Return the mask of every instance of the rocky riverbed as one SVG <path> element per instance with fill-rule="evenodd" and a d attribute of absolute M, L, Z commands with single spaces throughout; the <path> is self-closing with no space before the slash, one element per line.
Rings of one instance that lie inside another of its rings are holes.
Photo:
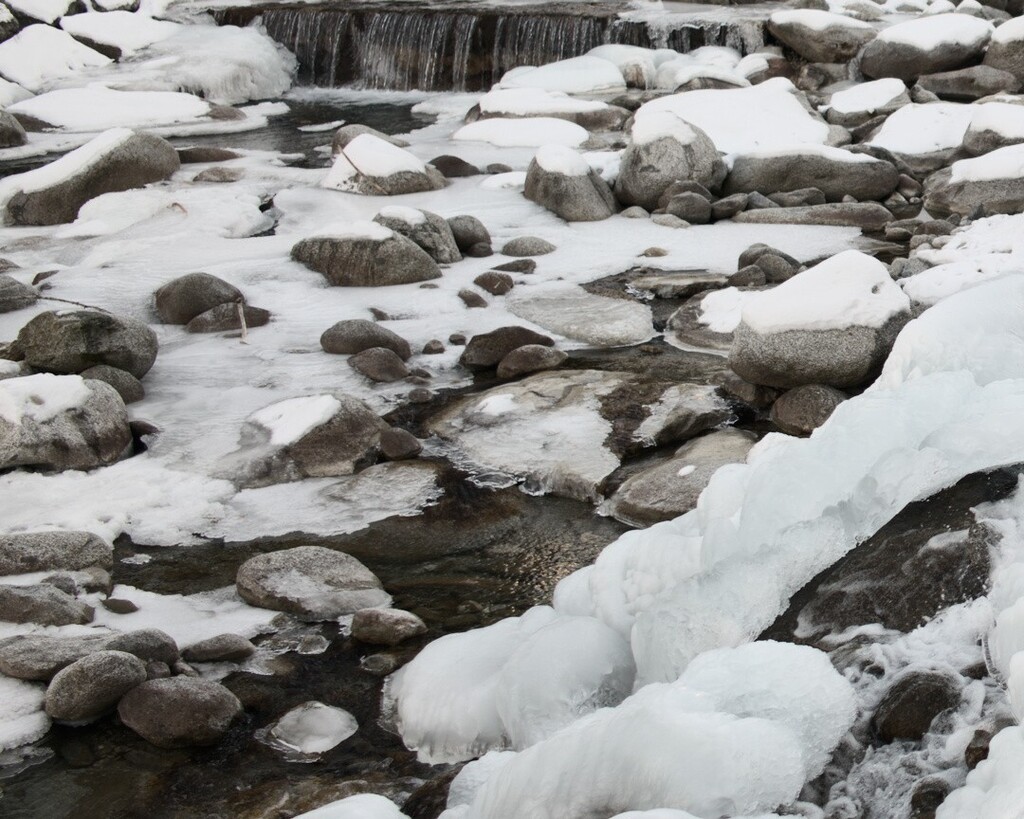
<path fill-rule="evenodd" d="M 1021 802 L 1022 560 L 1024 352 L 1020 342 L 1021 111 L 1020 12 L 973 2 L 814 3 L 709 13 L 734 17 L 713 46 L 677 36 L 692 9 L 600 10 L 598 26 L 578 6 L 522 32 L 558 32 L 557 61 L 515 67 L 508 31 L 491 32 L 495 43 L 493 89 L 434 93 L 295 86 L 338 66 L 302 64 L 272 36 L 317 43 L 302 59 L 342 61 L 349 48 L 316 27 L 346 11 L 284 10 L 264 29 L 256 7 L 219 16 L 252 26 L 218 25 L 195 6 L 74 7 L 61 1 L 18 0 L 0 8 L 0 753 L 0 812 L 7 816 L 423 818 L 703 817 L 1014 817 Z M 479 18 L 446 8 L 443 24 L 373 17 L 361 66 L 375 77 L 468 76 Z M 402 66 L 383 67 L 385 33 L 415 31 L 424 42 L 402 46 Z M 365 11 L 345 19 L 345 43 L 358 39 Z M 612 41 L 637 26 L 645 45 Z"/>

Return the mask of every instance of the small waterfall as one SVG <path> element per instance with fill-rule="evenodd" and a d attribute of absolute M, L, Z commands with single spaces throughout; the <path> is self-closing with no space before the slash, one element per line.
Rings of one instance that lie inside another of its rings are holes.
<path fill-rule="evenodd" d="M 343 85 L 382 90 L 478 90 L 490 88 L 508 69 L 526 65 L 538 65 L 580 55 L 605 42 L 671 49 L 684 53 L 705 45 L 725 45 L 747 54 L 765 44 L 764 23 L 740 18 L 726 23 L 718 19 L 644 22 L 621 19 L 611 11 L 590 14 L 546 13 L 531 9 L 489 7 L 470 10 L 435 9 L 419 7 L 398 10 L 376 7 L 300 6 L 256 7 L 221 10 L 215 14 L 221 24 L 246 25 L 259 15 L 269 35 L 298 56 L 301 82 L 330 87 Z"/>

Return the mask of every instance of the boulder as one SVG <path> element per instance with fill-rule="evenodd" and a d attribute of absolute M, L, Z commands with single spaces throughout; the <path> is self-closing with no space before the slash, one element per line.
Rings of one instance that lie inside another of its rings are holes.
<path fill-rule="evenodd" d="M 743 303 L 741 321 L 734 334 L 728 362 L 734 373 L 752 384 L 784 388 L 820 383 L 841 389 L 865 385 L 881 367 L 900 329 L 910 318 L 910 300 L 892 280 L 884 264 L 857 251 L 845 251 L 770 290 L 749 296 Z"/>
<path fill-rule="evenodd" d="M 240 662 L 255 653 L 255 646 L 247 639 L 239 635 L 231 633 L 225 633 L 192 644 L 182 651 L 182 659 L 189 663 L 202 662 Z"/>
<path fill-rule="evenodd" d="M 402 139 L 391 136 L 371 127 L 361 124 L 348 124 L 339 128 L 335 133 L 332 140 L 332 154 L 337 155 L 356 137 L 368 134 L 399 148 L 407 148 L 410 144 Z"/>
<path fill-rule="evenodd" d="M 0 111 L 0 148 L 6 149 L 7 148 L 19 147 L 26 144 L 28 138 L 24 128 L 17 118 L 5 111 Z"/>
<path fill-rule="evenodd" d="M 652 312 L 650 306 L 631 299 L 611 298 L 593 294 L 577 285 L 546 288 L 541 292 L 519 291 L 507 298 L 507 309 L 514 315 L 557 334 L 596 346 L 620 346 L 639 343 L 650 340 L 654 333 Z"/>
<path fill-rule="evenodd" d="M 971 67 L 921 76 L 917 83 L 918 87 L 936 95 L 940 99 L 958 102 L 972 102 L 988 96 L 1003 93 L 1015 93 L 1021 88 L 1021 81 L 1012 73 L 986 65 L 976 65 Z"/>
<path fill-rule="evenodd" d="M 33 305 L 38 300 L 38 295 L 35 289 L 18 281 L 9 275 L 0 274 L 0 313 L 7 313 Z"/>
<path fill-rule="evenodd" d="M 696 439 L 685 444 L 667 461 L 631 476 L 616 491 L 605 505 L 603 511 L 620 521 L 632 526 L 645 527 L 661 521 L 673 519 L 696 507 L 697 499 L 717 469 L 726 464 L 743 462 L 756 440 L 752 434 L 733 429 L 725 429 Z"/>
<path fill-rule="evenodd" d="M 15 16 L 6 5 L 0 5 L 0 42 L 5 41 L 15 35 L 20 28 L 20 24 Z"/>
<path fill-rule="evenodd" d="M 568 354 L 560 350 L 539 344 L 527 344 L 512 350 L 502 358 L 497 367 L 496 373 L 499 378 L 510 379 L 533 373 L 556 368 L 568 359 Z"/>
<path fill-rule="evenodd" d="M 939 171 L 925 180 L 924 205 L 928 212 L 939 217 L 955 214 L 966 216 L 980 213 L 986 216 L 998 214 L 1015 214 L 1024 212 L 1024 190 L 1020 184 L 1019 167 L 1024 158 L 1024 145 L 1011 145 L 972 159 L 960 160 L 947 169 Z"/>
<path fill-rule="evenodd" d="M 444 176 L 436 169 L 424 163 L 414 155 L 386 140 L 368 133 L 363 133 L 353 138 L 335 154 L 334 163 L 321 185 L 326 188 L 368 195 L 386 196 L 407 194 L 441 189 L 447 184 Z"/>
<path fill-rule="evenodd" d="M 382 455 L 389 461 L 400 461 L 415 458 L 422 450 L 422 445 L 416 437 L 405 429 L 397 428 L 392 428 L 381 434 L 380 447 Z"/>
<path fill-rule="evenodd" d="M 331 285 L 362 287 L 389 286 L 427 281 L 442 277 L 436 262 L 425 251 L 410 240 L 381 225 L 370 223 L 352 223 L 344 233 L 307 238 L 298 242 L 291 250 L 291 258 L 322 274 Z"/>
<path fill-rule="evenodd" d="M 875 29 L 866 23 L 847 16 L 819 10 L 806 8 L 774 12 L 769 19 L 768 29 L 773 36 L 792 49 L 801 57 L 812 63 L 838 63 L 850 61 L 862 48 L 875 37 Z"/>
<path fill-rule="evenodd" d="M 671 197 L 665 208 L 666 213 L 692 224 L 708 224 L 712 218 L 712 204 L 708 199 L 698 193 L 690 192 L 684 192 Z"/>
<path fill-rule="evenodd" d="M 491 246 L 491 237 L 487 229 L 480 220 L 475 217 L 467 215 L 459 215 L 446 219 L 451 230 L 457 246 L 461 252 L 467 252 L 472 248 L 479 245 Z"/>
<path fill-rule="evenodd" d="M 895 78 L 884 78 L 879 80 L 858 84 L 834 93 L 830 98 L 826 115 L 827 122 L 849 128 L 861 126 L 880 116 L 885 117 L 911 102 L 906 86 L 903 81 Z"/>
<path fill-rule="evenodd" d="M 540 147 L 528 168 L 523 195 L 568 222 L 582 222 L 599 221 L 610 217 L 617 209 L 615 199 L 608 185 L 574 149 L 558 145 Z"/>
<path fill-rule="evenodd" d="M 837 148 L 822 146 L 805 146 L 785 151 L 768 151 L 736 156 L 724 186 L 725 193 L 746 193 L 759 192 L 765 195 L 814 187 L 820 190 L 828 201 L 838 202 L 848 195 L 858 200 L 883 200 L 895 191 L 899 182 L 899 173 L 893 164 L 864 154 L 856 154 Z"/>
<path fill-rule="evenodd" d="M 244 301 L 244 297 L 238 289 L 224 280 L 203 272 L 196 272 L 179 277 L 161 286 L 155 293 L 155 309 L 162 322 L 169 324 L 187 325 L 194 318 L 221 304 L 233 304 Z"/>
<path fill-rule="evenodd" d="M 160 662 L 170 665 L 177 661 L 179 654 L 173 639 L 163 632 L 155 629 L 147 629 L 110 636 L 59 637 L 33 634 L 12 637 L 0 641 L 0 672 L 15 678 L 36 681 L 48 681 L 59 671 L 79 659 L 97 651 L 121 651 L 129 653 L 147 662 Z"/>
<path fill-rule="evenodd" d="M 218 305 L 198 315 L 189 321 L 185 327 L 186 332 L 193 333 L 208 333 L 237 331 L 242 329 L 243 323 L 242 318 L 247 329 L 266 325 L 270 322 L 271 315 L 268 310 L 239 303 L 227 303 Z"/>
<path fill-rule="evenodd" d="M 392 350 L 385 347 L 371 347 L 353 355 L 348 360 L 348 364 L 358 372 L 375 382 L 387 383 L 397 381 L 409 375 L 409 371 L 401 357 Z"/>
<path fill-rule="evenodd" d="M 125 404 L 136 402 L 145 398 L 145 390 L 140 380 L 127 371 L 104 364 L 99 364 L 84 370 L 80 374 L 82 378 L 101 381 L 113 387 Z"/>
<path fill-rule="evenodd" d="M 329 620 L 364 609 L 391 605 L 391 597 L 384 591 L 378 578 L 356 559 L 345 553 L 315 546 L 302 546 L 255 556 L 241 564 L 236 576 L 236 585 L 239 595 L 250 605 L 294 614 L 308 620 Z"/>
<path fill-rule="evenodd" d="M 506 326 L 487 333 L 475 335 L 470 339 L 459 360 L 460 365 L 472 370 L 488 369 L 497 365 L 512 351 L 525 345 L 539 345 L 551 348 L 555 343 L 550 337 L 521 326 Z"/>
<path fill-rule="evenodd" d="M 104 132 L 88 143 L 41 168 L 7 178 L 8 189 L 13 192 L 6 201 L 5 212 L 7 221 L 17 225 L 53 225 L 75 221 L 80 206 L 103 193 L 128 190 L 166 179 L 180 168 L 177 152 L 169 142 L 152 134 L 118 128 Z"/>
<path fill-rule="evenodd" d="M 430 160 L 428 164 L 434 167 L 446 178 L 460 178 L 478 175 L 482 173 L 480 169 L 475 166 L 456 156 L 450 155 L 442 155 Z"/>
<path fill-rule="evenodd" d="M 355 354 L 371 348 L 386 348 L 398 355 L 401 360 L 405 361 L 409 359 L 412 353 L 409 343 L 395 333 L 377 323 L 362 319 L 351 319 L 338 322 L 326 330 L 320 337 L 320 343 L 325 352 L 333 354 Z"/>
<path fill-rule="evenodd" d="M 459 298 L 465 304 L 467 308 L 484 308 L 488 306 L 487 300 L 477 292 L 467 288 L 459 289 L 457 294 Z"/>
<path fill-rule="evenodd" d="M 639 112 L 632 128 L 633 141 L 622 154 L 620 169 L 614 188 L 615 195 L 624 206 L 638 205 L 650 211 L 655 209 L 662 194 L 671 183 L 678 180 L 692 180 L 710 189 L 717 189 L 727 172 L 714 144 L 703 130 L 684 121 L 670 111 L 656 111 L 642 116 Z"/>
<path fill-rule="evenodd" d="M 863 50 L 860 66 L 864 74 L 872 78 L 894 77 L 910 82 L 923 75 L 957 69 L 980 61 L 992 34 L 993 26 L 987 21 L 965 15 L 937 14 L 910 20 L 882 30 Z"/>
<path fill-rule="evenodd" d="M 61 530 L 12 533 L 0 535 L 0 576 L 49 571 L 74 571 L 96 566 L 109 570 L 112 566 L 112 546 L 101 538 L 89 532 Z"/>
<path fill-rule="evenodd" d="M 82 625 L 92 621 L 94 614 L 93 608 L 52 585 L 46 584 L 24 586 L 0 585 L 0 621 L 11 623 L 31 623 L 47 626 Z"/>
<path fill-rule="evenodd" d="M 503 255 L 514 257 L 529 257 L 543 255 L 553 252 L 556 248 L 553 244 L 541 238 L 532 236 L 521 236 L 506 242 L 501 251 Z"/>
<path fill-rule="evenodd" d="M 977 112 L 972 118 L 963 139 L 962 146 L 967 153 L 973 156 L 979 156 L 1009 146 L 1024 143 L 1024 107 L 1013 103 L 989 102 L 977 107 Z"/>
<path fill-rule="evenodd" d="M 928 731 L 935 717 L 941 713 L 958 706 L 961 699 L 961 682 L 951 674 L 938 671 L 925 670 L 908 672 L 896 679 L 886 692 L 871 719 L 872 728 L 883 743 L 899 740 L 920 741 Z"/>
<path fill-rule="evenodd" d="M 438 264 L 449 264 L 461 261 L 462 255 L 448 221 L 435 213 L 402 206 L 390 206 L 381 210 L 373 221 L 409 239 L 426 252 Z"/>
<path fill-rule="evenodd" d="M 395 609 L 368 608 L 356 612 L 353 617 L 351 628 L 352 637 L 362 642 L 378 645 L 395 646 L 415 636 L 426 633 L 427 628 L 423 620 L 411 612 Z"/>
<path fill-rule="evenodd" d="M 231 724 L 242 712 L 241 703 L 227 688 L 213 681 L 183 676 L 150 680 L 135 687 L 122 698 L 118 706 L 118 715 L 123 723 L 153 745 L 163 748 L 174 748 L 215 744 L 224 736 Z"/>
<path fill-rule="evenodd" d="M 846 394 L 834 388 L 824 385 L 815 384 L 797 387 L 786 392 L 773 403 L 770 414 L 770 420 L 781 432 L 797 436 L 808 436 L 826 421 L 840 404 L 848 398 Z"/>
<path fill-rule="evenodd" d="M 84 379 L 78 376 L 59 376 L 39 374 L 0 380 L 0 405 L 6 409 L 0 415 L 0 468 L 31 467 L 59 471 L 70 469 L 90 469 L 118 461 L 131 445 L 132 436 L 124 403 L 114 388 L 100 381 Z"/>
<path fill-rule="evenodd" d="M 140 379 L 149 371 L 156 359 L 158 348 L 157 335 L 145 324 L 134 319 L 93 310 L 43 312 L 29 321 L 20 331 L 17 338 L 17 345 L 24 355 L 24 359 L 31 367 L 53 373 L 76 374 L 96 365 L 105 364 L 128 372 Z"/>
<path fill-rule="evenodd" d="M 984 58 L 984 65 L 1013 74 L 1019 82 L 1024 83 L 1024 21 L 1019 16 L 1003 23 L 996 28 L 992 35 L 990 43 Z"/>
<path fill-rule="evenodd" d="M 132 654 L 120 651 L 98 651 L 81 658 L 58 672 L 53 678 L 46 691 L 45 708 L 46 714 L 56 721 L 77 724 L 88 722 L 98 718 L 114 708 L 123 696 L 147 679 L 146 664 Z"/>
<path fill-rule="evenodd" d="M 226 474 L 241 484 L 252 487 L 301 479 L 307 477 L 332 477 L 352 474 L 360 467 L 376 460 L 381 434 L 388 428 L 387 424 L 363 402 L 351 396 L 336 393 L 303 396 L 274 403 L 250 415 L 242 427 L 239 450 L 225 459 Z"/>
<path fill-rule="evenodd" d="M 512 290 L 514 286 L 514 281 L 510 275 L 493 270 L 484 272 L 474 279 L 474 284 L 492 295 L 498 296 L 506 294 Z"/>

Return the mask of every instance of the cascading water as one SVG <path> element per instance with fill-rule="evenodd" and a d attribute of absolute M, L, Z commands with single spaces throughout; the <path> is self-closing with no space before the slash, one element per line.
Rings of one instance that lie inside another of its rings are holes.
<path fill-rule="evenodd" d="M 419 7 L 397 10 L 351 7 L 303 6 L 229 9 L 216 14 L 220 23 L 246 25 L 259 14 L 268 34 L 298 56 L 302 82 L 328 87 L 344 85 L 383 90 L 461 91 L 487 89 L 512 67 L 538 65 L 583 54 L 598 45 L 612 43 L 668 48 L 684 53 L 705 45 L 729 46 L 745 54 L 764 45 L 764 29 L 761 21 L 738 18 L 734 22 L 715 19 L 688 21 L 643 21 L 620 19 L 615 13 L 542 13 L 534 10 L 490 8 L 467 10 L 443 10 Z"/>

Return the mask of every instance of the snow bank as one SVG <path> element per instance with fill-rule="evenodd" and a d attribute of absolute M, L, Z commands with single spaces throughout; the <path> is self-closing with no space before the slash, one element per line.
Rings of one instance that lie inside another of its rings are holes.
<path fill-rule="evenodd" d="M 793 84 L 782 78 L 774 78 L 752 87 L 732 90 L 700 90 L 659 98 L 644 104 L 637 112 L 637 120 L 656 111 L 669 111 L 706 132 L 721 153 L 748 153 L 757 150 L 787 148 L 806 143 L 823 144 L 828 140 L 828 125 L 812 116 L 799 102 Z"/>
<path fill-rule="evenodd" d="M 885 265 L 872 257 L 850 249 L 794 276 L 775 288 L 747 297 L 742 308 L 742 321 L 759 333 L 776 333 L 791 330 L 825 330 L 859 326 L 879 328 L 896 315 L 907 312 L 910 306 L 909 298 L 892 279 Z"/>
<path fill-rule="evenodd" d="M 63 15 L 67 13 L 71 4 L 70 0 L 10 0 L 6 4 L 9 8 L 19 13 L 48 24 L 52 24 Z"/>
<path fill-rule="evenodd" d="M 960 160 L 952 164 L 950 182 L 953 183 L 970 181 L 977 182 L 1018 179 L 1024 176 L 1024 145 L 1011 145 L 971 159 Z"/>
<path fill-rule="evenodd" d="M 581 56 L 551 63 L 538 67 L 524 67 L 513 69 L 504 75 L 497 86 L 501 88 L 532 88 L 576 94 L 608 93 L 624 90 L 625 84 L 622 74 L 613 62 L 593 56 Z"/>
<path fill-rule="evenodd" d="M 54 90 L 23 101 L 9 107 L 10 112 L 30 115 L 59 128 L 74 132 L 102 131 L 113 127 L 144 128 L 190 121 L 208 116 L 210 104 L 190 94 L 174 92 L 144 92 L 120 91 L 96 85 L 87 87 Z"/>
<path fill-rule="evenodd" d="M 932 16 L 917 18 L 883 29 L 876 38 L 883 42 L 897 43 L 912 46 L 925 51 L 939 50 L 950 45 L 975 46 L 983 44 L 990 39 L 995 26 L 987 20 L 963 14 L 940 14 Z"/>
<path fill-rule="evenodd" d="M 81 44 L 68 33 L 46 25 L 30 25 L 13 37 L 0 44 L 0 75 L 33 92 L 38 92 L 48 84 L 71 76 L 84 69 L 109 65 L 112 61 L 100 53 Z"/>
<path fill-rule="evenodd" d="M 130 55 L 144 48 L 178 33 L 182 28 L 181 24 L 163 20 L 156 20 L 144 14 L 118 10 L 100 14 L 92 13 L 71 15 L 63 17 L 60 22 L 60 27 L 73 36 L 85 38 L 96 43 L 115 47 L 121 51 L 122 57 Z"/>
<path fill-rule="evenodd" d="M 589 134 L 585 129 L 574 123 L 561 119 L 546 117 L 529 117 L 518 119 L 507 119 L 493 118 L 470 123 L 457 130 L 451 138 L 457 141 L 474 141 L 485 142 L 498 147 L 540 147 L 544 145 L 560 145 L 568 147 L 578 147 L 588 140 Z"/>

